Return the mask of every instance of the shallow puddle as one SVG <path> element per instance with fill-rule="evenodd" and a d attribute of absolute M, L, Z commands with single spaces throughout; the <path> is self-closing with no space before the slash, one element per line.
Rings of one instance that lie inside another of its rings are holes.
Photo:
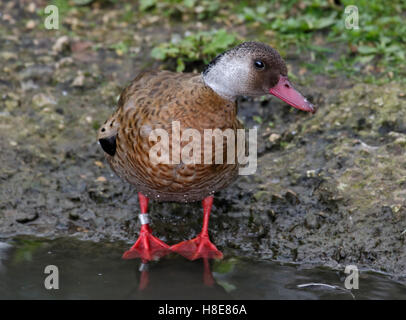
<path fill-rule="evenodd" d="M 175 255 L 166 256 L 159 261 L 149 263 L 144 271 L 139 271 L 141 263 L 139 259 L 122 261 L 121 256 L 129 245 L 121 242 L 111 243 L 98 243 L 81 241 L 69 238 L 51 240 L 23 237 L 11 240 L 1 240 L 0 245 L 0 299 L 406 299 L 406 286 L 383 275 L 371 272 L 361 272 L 359 278 L 359 289 L 348 290 L 344 288 L 345 273 L 323 268 L 305 269 L 301 267 L 273 262 L 257 261 L 236 257 L 226 257 L 221 261 L 207 261 L 200 260 L 192 262 Z M 48 265 L 57 266 L 59 275 L 59 289 L 46 290 L 44 283 L 46 278 L 55 275 L 54 270 L 47 274 L 43 272 Z"/>

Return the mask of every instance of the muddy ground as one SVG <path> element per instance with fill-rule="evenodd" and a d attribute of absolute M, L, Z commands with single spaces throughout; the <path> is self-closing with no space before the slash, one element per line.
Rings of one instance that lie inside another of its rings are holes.
<path fill-rule="evenodd" d="M 338 268 L 351 264 L 386 272 L 397 278 L 406 278 L 406 117 L 406 86 L 393 83 L 381 86 L 354 82 L 344 78 L 328 78 L 309 74 L 300 79 L 299 87 L 320 109 L 314 116 L 295 110 L 275 99 L 241 99 L 239 114 L 247 127 L 259 126 L 258 169 L 256 175 L 240 177 L 232 186 L 216 195 L 210 226 L 211 238 L 226 255 L 240 255 Z M 151 41 L 158 42 L 181 27 L 161 26 L 154 22 L 129 27 L 124 23 L 111 24 L 115 12 L 101 9 L 89 18 L 91 25 L 84 20 L 70 21 L 74 33 L 66 35 L 61 31 L 51 31 L 38 27 L 42 20 L 28 7 L 18 7 L 2 2 L 0 40 L 0 238 L 7 238 L 23 234 L 52 238 L 69 235 L 81 239 L 117 241 L 122 240 L 132 243 L 138 236 L 138 202 L 132 187 L 112 174 L 96 141 L 97 128 L 114 110 L 117 97 L 124 87 L 140 70 L 157 66 L 149 57 Z M 158 203 L 151 201 L 150 211 L 156 235 L 170 244 L 193 237 L 201 230 L 202 214 L 200 204 Z M 126 53 L 111 49 L 109 45 L 130 34 L 135 45 Z M 287 61 L 295 71 L 296 61 L 288 57 Z M 17 19 L 25 17 L 24 24 Z"/>

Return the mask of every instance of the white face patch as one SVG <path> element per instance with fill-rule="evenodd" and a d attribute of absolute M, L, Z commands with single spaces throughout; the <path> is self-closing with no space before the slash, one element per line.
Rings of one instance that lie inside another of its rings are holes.
<path fill-rule="evenodd" d="M 285 63 L 277 51 L 268 45 L 259 42 L 247 41 L 227 51 L 213 59 L 203 72 L 202 77 L 205 84 L 211 88 L 219 95 L 229 100 L 233 101 L 239 96 L 261 96 L 267 94 L 274 81 L 276 85 L 279 75 L 288 73 Z M 256 60 L 261 60 L 264 64 L 264 68 L 254 66 Z"/>
<path fill-rule="evenodd" d="M 249 85 L 249 75 L 252 70 L 250 64 L 250 60 L 245 57 L 230 57 L 230 55 L 224 55 L 208 70 L 206 74 L 203 75 L 203 79 L 206 84 L 218 94 L 223 97 L 230 100 L 235 100 L 236 96 L 246 95 Z"/>

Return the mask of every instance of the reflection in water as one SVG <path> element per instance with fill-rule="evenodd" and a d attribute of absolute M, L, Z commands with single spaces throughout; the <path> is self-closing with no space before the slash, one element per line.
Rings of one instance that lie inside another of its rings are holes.
<path fill-rule="evenodd" d="M 148 286 L 149 280 L 148 262 L 147 260 L 143 260 L 140 266 L 139 270 L 141 274 L 140 278 L 139 289 L 139 290 L 143 290 Z"/>
<path fill-rule="evenodd" d="M 146 289 L 149 283 L 149 272 L 148 261 L 146 260 L 142 260 L 142 261 L 139 268 L 140 275 L 139 290 L 142 291 L 142 290 Z M 203 284 L 206 286 L 211 287 L 213 286 L 215 282 L 211 270 L 208 258 L 203 258 L 203 264 L 204 268 L 203 273 Z"/>
<path fill-rule="evenodd" d="M 7 258 L 7 253 L 8 251 L 12 246 L 6 243 L 2 242 L 0 242 L 0 273 L 2 273 L 5 271 L 5 267 L 3 265 L 3 260 L 4 262 Z"/>
<path fill-rule="evenodd" d="M 0 260 L 3 268 L 0 274 L 0 299 L 354 299 L 406 299 L 406 285 L 394 281 L 382 275 L 368 272 L 360 272 L 359 289 L 350 291 L 343 289 L 346 275 L 342 272 L 321 268 L 304 269 L 300 267 L 272 262 L 258 261 L 235 257 L 227 257 L 220 261 L 205 259 L 190 261 L 173 253 L 159 260 L 140 265 L 140 260 L 123 260 L 120 255 L 127 244 L 118 242 L 112 243 L 99 243 L 80 241 L 72 239 L 44 240 L 32 238 L 20 238 L 7 241 L 8 245 L 0 244 Z M 59 270 L 59 290 L 47 290 L 44 286 L 45 277 L 44 270 L 47 265 L 56 265 Z M 305 285 L 318 283 L 327 285 Z"/>

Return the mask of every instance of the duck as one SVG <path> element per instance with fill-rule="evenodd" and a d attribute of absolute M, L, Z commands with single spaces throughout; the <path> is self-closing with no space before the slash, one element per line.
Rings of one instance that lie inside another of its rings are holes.
<path fill-rule="evenodd" d="M 182 73 L 156 70 L 140 72 L 120 94 L 116 111 L 103 123 L 98 132 L 98 141 L 111 168 L 118 176 L 132 185 L 138 193 L 140 209 L 139 217 L 141 228 L 138 239 L 131 248 L 122 255 L 124 259 L 140 258 L 144 261 L 156 260 L 171 252 L 177 252 L 192 261 L 199 258 L 220 259 L 224 256 L 211 241 L 209 237 L 209 219 L 215 193 L 229 186 L 238 176 L 240 165 L 238 161 L 216 161 L 215 154 L 218 149 L 216 146 L 206 145 L 202 137 L 207 130 L 227 130 L 233 134 L 244 128 L 237 116 L 237 99 L 242 96 L 256 97 L 271 94 L 297 109 L 313 113 L 317 110 L 289 81 L 286 63 L 276 49 L 262 42 L 248 41 L 240 44 L 218 55 L 207 65 L 201 73 Z M 157 201 L 191 202 L 202 201 L 203 213 L 203 223 L 202 230 L 195 238 L 170 246 L 153 235 L 148 212 L 148 204 L 150 199 Z M 203 143 L 203 147 L 194 149 L 189 146 L 194 134 L 198 134 L 196 141 Z M 229 140 L 224 139 L 222 148 L 223 152 L 223 160 L 228 159 L 226 147 Z M 204 149 L 211 151 L 205 159 Z M 237 148 L 237 138 L 232 141 Z M 184 140 L 183 133 L 189 133 Z M 182 158 L 177 154 L 178 150 L 182 154 Z M 153 149 L 159 150 L 152 154 Z M 194 155 L 190 157 L 191 150 Z"/>

